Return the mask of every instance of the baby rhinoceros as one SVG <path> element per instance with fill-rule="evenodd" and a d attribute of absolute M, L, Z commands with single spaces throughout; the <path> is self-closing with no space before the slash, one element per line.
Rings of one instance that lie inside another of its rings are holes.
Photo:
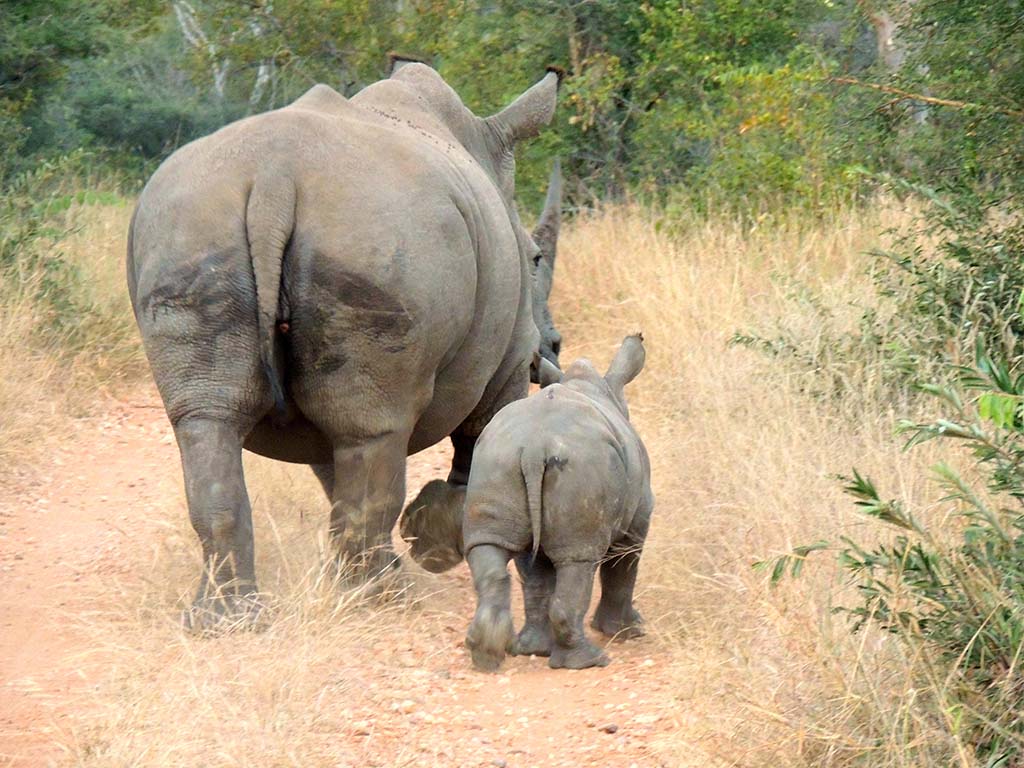
<path fill-rule="evenodd" d="M 641 335 L 627 336 L 603 378 L 588 360 L 576 360 L 564 374 L 542 361 L 542 384 L 554 382 L 528 398 L 503 407 L 483 432 L 475 448 L 465 501 L 463 540 L 479 603 L 465 640 L 477 669 L 497 670 L 507 651 L 520 655 L 549 655 L 551 668 L 582 668 L 608 665 L 609 657 L 586 637 L 582 623 L 590 604 L 595 570 L 601 565 L 601 598 L 591 626 L 607 635 L 620 638 L 640 636 L 642 619 L 633 606 L 633 593 L 641 551 L 653 506 L 648 455 L 629 419 L 623 388 L 641 372 L 645 356 Z M 523 580 L 526 621 L 521 632 L 513 638 L 508 561 L 515 555 Z"/>

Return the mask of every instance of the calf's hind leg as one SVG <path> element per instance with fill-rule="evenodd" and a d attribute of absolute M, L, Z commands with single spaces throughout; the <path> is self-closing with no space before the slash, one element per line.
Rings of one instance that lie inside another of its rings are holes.
<path fill-rule="evenodd" d="M 466 636 L 466 645 L 470 650 L 474 666 L 483 671 L 496 671 L 501 664 L 513 638 L 513 629 L 510 606 L 510 579 L 507 568 L 511 553 L 501 547 L 483 544 L 473 547 L 467 554 L 467 560 L 472 574 L 478 601 L 476 612 Z"/>
<path fill-rule="evenodd" d="M 643 619 L 632 603 L 640 556 L 640 543 L 628 542 L 621 547 L 617 546 L 610 551 L 607 558 L 600 566 L 601 586 L 601 598 L 593 618 L 591 626 L 606 635 L 621 640 L 644 636 Z"/>
<path fill-rule="evenodd" d="M 555 586 L 555 571 L 553 565 L 543 552 L 538 552 L 535 558 L 529 553 L 523 553 L 516 557 L 516 566 L 522 580 L 525 612 L 525 624 L 513 643 L 512 650 L 513 655 L 526 655 L 549 656 L 554 642 L 549 616 L 551 599 Z"/>
<path fill-rule="evenodd" d="M 606 666 L 609 662 L 609 657 L 586 637 L 583 626 L 584 617 L 590 603 L 596 564 L 588 562 L 556 562 L 556 585 L 550 608 L 550 619 L 555 641 L 549 662 L 549 667 L 579 669 L 595 666 Z"/>
<path fill-rule="evenodd" d="M 241 430 L 235 425 L 207 418 L 185 418 L 174 427 L 181 455 L 190 520 L 202 544 L 203 568 L 199 589 L 192 606 L 182 617 L 187 630 L 202 632 L 246 626 L 255 622 L 260 609 L 255 578 L 253 532 L 250 505 L 245 485 L 241 458 L 242 444 Z"/>

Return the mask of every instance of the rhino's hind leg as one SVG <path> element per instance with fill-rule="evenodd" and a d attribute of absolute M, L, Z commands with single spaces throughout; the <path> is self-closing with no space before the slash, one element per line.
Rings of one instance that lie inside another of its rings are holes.
<path fill-rule="evenodd" d="M 552 668 L 581 669 L 594 666 L 606 666 L 609 662 L 608 656 L 585 636 L 583 620 L 590 603 L 596 564 L 585 562 L 564 562 L 556 564 L 556 585 L 550 608 L 550 618 L 555 640 L 549 663 Z"/>
<path fill-rule="evenodd" d="M 613 550 L 601 565 L 601 598 L 592 621 L 592 627 L 607 636 L 622 640 L 644 636 L 643 619 L 632 603 L 640 556 L 640 545 L 635 545 L 624 551 L 617 552 Z"/>
<path fill-rule="evenodd" d="M 405 468 L 408 434 L 389 433 L 353 446 L 336 447 L 334 454 L 334 478 L 330 530 L 343 575 L 362 581 L 376 579 L 398 567 L 398 558 L 392 547 L 391 534 L 402 508 L 405 495 Z"/>
<path fill-rule="evenodd" d="M 495 545 L 477 545 L 466 556 L 472 574 L 478 602 L 476 612 L 466 636 L 466 645 L 470 650 L 474 666 L 481 671 L 496 671 L 500 666 L 513 640 L 513 630 L 510 601 L 510 579 L 507 568 L 511 553 Z"/>
<path fill-rule="evenodd" d="M 553 565 L 543 552 L 538 552 L 535 559 L 531 553 L 523 553 L 516 557 L 516 566 L 521 578 L 524 597 L 525 621 L 512 646 L 512 654 L 517 655 L 550 656 L 554 641 L 549 615 L 550 604 L 555 585 L 555 571 Z"/>
<path fill-rule="evenodd" d="M 197 595 L 192 606 L 183 616 L 183 625 L 190 631 L 201 633 L 253 627 L 257 622 L 260 612 L 254 568 L 253 530 L 250 505 L 244 481 L 241 455 L 242 439 L 239 428 L 235 425 L 207 418 L 185 418 L 175 426 L 175 433 L 181 454 L 190 520 L 201 541 L 204 566 Z"/>

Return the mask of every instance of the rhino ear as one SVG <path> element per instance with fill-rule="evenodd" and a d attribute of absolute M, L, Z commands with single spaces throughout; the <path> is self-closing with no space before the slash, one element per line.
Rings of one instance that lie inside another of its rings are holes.
<path fill-rule="evenodd" d="M 542 389 L 552 384 L 561 383 L 563 379 L 563 372 L 555 365 L 547 359 L 541 356 L 539 352 L 535 352 L 532 367 L 533 371 L 536 375 L 536 379 L 534 383 L 538 383 Z"/>
<path fill-rule="evenodd" d="M 645 353 L 642 334 L 638 332 L 625 338 L 608 369 L 605 379 L 617 394 L 642 371 L 645 360 Z"/>
<path fill-rule="evenodd" d="M 533 233 L 533 238 L 544 258 L 548 260 L 553 270 L 555 258 L 557 254 L 557 243 L 560 226 L 562 194 L 562 188 L 560 168 L 560 161 L 556 158 L 551 174 L 546 198 L 543 210 Z"/>
<path fill-rule="evenodd" d="M 487 122 L 509 137 L 513 142 L 533 137 L 539 134 L 540 130 L 552 120 L 556 104 L 558 86 L 560 79 L 557 71 L 549 70 L 548 74 L 500 112 L 487 118 Z"/>

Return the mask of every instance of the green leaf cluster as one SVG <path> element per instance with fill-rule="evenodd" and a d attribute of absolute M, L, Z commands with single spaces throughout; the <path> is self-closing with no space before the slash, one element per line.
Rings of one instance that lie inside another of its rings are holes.
<path fill-rule="evenodd" d="M 953 523 L 938 531 L 895 500 L 882 498 L 872 481 L 855 471 L 843 484 L 860 512 L 897 530 L 891 540 L 868 546 L 844 536 L 834 545 L 823 540 L 754 565 L 770 573 L 773 584 L 788 575 L 797 576 L 809 552 L 833 550 L 860 598 L 857 604 L 836 609 L 852 617 L 854 631 L 869 623 L 885 628 L 903 641 L 922 648 L 947 670 L 941 674 L 959 711 L 961 734 L 991 764 L 1016 764 L 1024 755 L 1024 575 L 1024 374 L 1014 371 L 1005 361 L 990 356 L 979 346 L 972 366 L 959 368 L 957 385 L 930 385 L 925 391 L 940 400 L 949 415 L 926 423 L 902 422 L 899 430 L 908 437 L 907 448 L 936 439 L 957 440 L 973 453 L 984 489 L 975 488 L 973 480 L 943 463 L 934 467 L 935 478 L 945 494 L 939 501 L 949 507 Z"/>

